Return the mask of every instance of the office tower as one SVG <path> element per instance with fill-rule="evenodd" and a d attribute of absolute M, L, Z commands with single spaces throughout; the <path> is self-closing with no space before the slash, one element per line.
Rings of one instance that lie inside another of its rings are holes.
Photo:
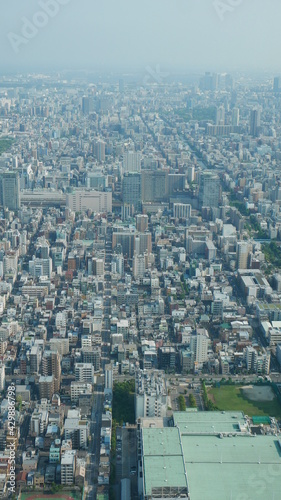
<path fill-rule="evenodd" d="M 209 171 L 205 171 L 200 174 L 199 193 L 199 202 L 200 208 L 205 207 L 216 208 L 219 206 L 220 194 L 220 181 L 219 177 L 215 174 Z"/>
<path fill-rule="evenodd" d="M 178 203 L 174 203 L 173 208 L 173 215 L 175 218 L 182 219 L 190 219 L 191 215 L 191 205 L 187 204 Z"/>
<path fill-rule="evenodd" d="M 250 135 L 254 137 L 256 137 L 259 135 L 260 127 L 260 109 L 252 109 L 250 115 Z"/>
<path fill-rule="evenodd" d="M 218 125 L 220 126 L 225 124 L 225 111 L 224 106 L 220 106 L 219 108 L 216 108 L 216 125 Z"/>
<path fill-rule="evenodd" d="M 101 140 L 98 140 L 94 142 L 94 154 L 96 158 L 99 162 L 104 162 L 105 160 L 105 146 L 106 146 L 105 142 Z"/>
<path fill-rule="evenodd" d="M 103 276 L 104 272 L 104 261 L 103 259 L 93 258 L 93 275 L 96 276 Z"/>
<path fill-rule="evenodd" d="M 141 183 L 142 202 L 161 202 L 165 201 L 169 199 L 168 188 L 168 170 L 161 169 L 163 170 L 151 171 L 143 171 L 141 174 Z"/>
<path fill-rule="evenodd" d="M 274 78 L 273 87 L 273 91 L 276 92 L 280 92 L 281 88 L 280 81 L 280 77 L 276 77 Z"/>
<path fill-rule="evenodd" d="M 186 179 L 186 175 L 182 174 L 168 174 L 168 180 L 167 178 L 168 186 L 168 194 L 171 195 L 179 191 L 183 191 L 185 189 Z"/>
<path fill-rule="evenodd" d="M 119 245 L 122 247 L 122 251 L 123 255 L 129 257 L 127 258 L 132 258 L 134 253 L 134 245 L 135 233 L 131 232 L 129 230 L 127 231 L 117 231 L 112 233 L 112 249 L 113 249 Z"/>
<path fill-rule="evenodd" d="M 43 259 L 48 259 L 49 257 L 49 245 L 47 241 L 46 242 L 46 243 L 41 245 L 40 250 L 40 258 Z"/>
<path fill-rule="evenodd" d="M 134 213 L 134 206 L 129 204 L 124 203 L 121 207 L 121 218 L 124 222 L 125 221 L 132 218 Z"/>
<path fill-rule="evenodd" d="M 149 254 L 152 252 L 152 239 L 151 234 L 150 232 L 146 232 L 144 233 L 140 233 L 136 235 L 135 236 L 135 240 L 134 244 L 135 246 L 134 250 L 137 255 L 140 255 L 146 252 Z"/>
<path fill-rule="evenodd" d="M 2 172 L 0 182 L 1 194 L 2 194 L 1 198 L 2 204 L 4 209 L 15 211 L 19 210 L 20 206 L 20 183 L 19 176 L 18 172 Z"/>
<path fill-rule="evenodd" d="M 239 108 L 233 108 L 232 115 L 232 126 L 237 127 L 235 126 L 239 126 L 240 114 Z"/>
<path fill-rule="evenodd" d="M 136 227 L 137 231 L 141 232 L 145 232 L 148 228 L 148 216 L 146 215 L 138 214 L 136 217 Z"/>
<path fill-rule="evenodd" d="M 237 247 L 237 265 L 238 269 L 247 269 L 248 267 L 248 260 L 250 248 L 249 249 L 249 244 L 246 242 L 238 242 Z"/>
<path fill-rule="evenodd" d="M 124 153 L 123 158 L 123 172 L 140 172 L 141 168 L 141 153 L 132 151 L 128 151 Z"/>
<path fill-rule="evenodd" d="M 59 353 L 55 351 L 44 351 L 44 353 L 42 359 L 42 374 L 44 377 L 48 377 L 53 376 L 54 378 L 54 392 L 58 392 L 60 388 L 61 374 L 61 362 Z"/>
<path fill-rule="evenodd" d="M 200 89 L 203 90 L 209 91 L 213 91 L 217 90 L 218 86 L 218 76 L 216 73 L 212 74 L 210 72 L 206 72 L 204 76 L 200 81 Z"/>
<path fill-rule="evenodd" d="M 141 209 L 141 177 L 139 173 L 135 172 L 127 172 L 123 178 L 123 200 L 124 204 L 133 205 L 136 212 L 139 212 Z"/>
<path fill-rule="evenodd" d="M 234 86 L 234 84 L 233 77 L 231 75 L 227 74 L 225 76 L 225 88 L 229 90 L 232 90 Z"/>
<path fill-rule="evenodd" d="M 82 99 L 82 111 L 85 115 L 89 114 L 92 110 L 93 106 L 92 105 L 92 99 L 88 97 L 84 96 Z"/>
<path fill-rule="evenodd" d="M 189 183 L 194 182 L 195 178 L 195 170 L 194 166 L 188 166 L 187 173 L 187 179 Z"/>
<path fill-rule="evenodd" d="M 108 187 L 108 177 L 101 173 L 97 172 L 91 172 L 87 174 L 87 177 L 86 182 L 87 188 L 93 188 L 102 191 L 106 188 Z"/>
<path fill-rule="evenodd" d="M 51 258 L 41 259 L 33 257 L 33 260 L 29 261 L 29 272 L 33 277 L 38 278 L 42 276 L 46 276 L 51 279 L 52 273 L 52 260 Z"/>

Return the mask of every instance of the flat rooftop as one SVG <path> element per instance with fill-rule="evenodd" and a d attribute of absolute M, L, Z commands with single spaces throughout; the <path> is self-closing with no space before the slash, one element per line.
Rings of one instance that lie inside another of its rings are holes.
<path fill-rule="evenodd" d="M 174 412 L 174 424 L 179 428 L 182 435 L 187 434 L 201 434 L 236 433 L 240 433 L 242 428 L 246 428 L 247 424 L 244 414 L 240 412 L 188 412 Z M 206 419 L 206 413 L 208 416 Z"/>
<path fill-rule="evenodd" d="M 190 500 L 250 500 L 280 498 L 281 484 L 281 436 L 267 435 L 254 436 L 240 430 L 239 425 L 245 432 L 248 428 L 243 412 L 174 412 L 174 422 L 177 427 L 149 428 L 143 429 L 144 480 L 145 496 L 150 497 L 163 492 L 163 498 L 169 498 L 169 488 L 184 488 L 187 481 Z M 224 432 L 227 436 L 221 437 Z"/>

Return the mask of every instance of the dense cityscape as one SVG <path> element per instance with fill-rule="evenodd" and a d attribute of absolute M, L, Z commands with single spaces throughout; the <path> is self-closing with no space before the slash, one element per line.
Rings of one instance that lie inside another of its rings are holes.
<path fill-rule="evenodd" d="M 48 498 L 115 500 L 142 500 L 184 498 L 192 500 L 277 500 L 281 498 L 281 170 L 281 78 L 210 72 L 181 80 L 153 72 L 141 80 L 127 74 L 108 78 L 62 74 L 35 74 L 0 77 L 0 488 L 3 498 L 35 499 Z"/>

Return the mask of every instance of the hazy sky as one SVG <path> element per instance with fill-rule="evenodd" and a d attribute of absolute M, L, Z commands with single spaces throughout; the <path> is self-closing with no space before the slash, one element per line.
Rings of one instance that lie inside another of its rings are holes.
<path fill-rule="evenodd" d="M 207 70 L 228 71 L 244 69 L 279 71 L 280 66 L 281 38 L 280 21 L 281 17 L 281 0 L 0 0 L 1 13 L 0 26 L 0 71 L 10 70 L 55 69 L 116 69 L 120 66 L 125 69 L 140 69 L 150 66 L 154 68 L 159 65 L 163 71 L 173 68 L 188 72 Z M 42 15 L 42 5 L 50 3 L 57 12 Z"/>

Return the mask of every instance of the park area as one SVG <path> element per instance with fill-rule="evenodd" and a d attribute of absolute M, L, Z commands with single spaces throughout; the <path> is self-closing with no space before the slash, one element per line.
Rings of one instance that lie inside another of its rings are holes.
<path fill-rule="evenodd" d="M 230 411 L 242 411 L 249 416 L 270 416 L 281 420 L 281 407 L 272 389 L 269 385 L 246 386 L 224 385 L 220 385 L 222 386 L 209 388 L 207 390 L 208 397 L 219 410 Z"/>
<path fill-rule="evenodd" d="M 21 500 L 81 500 L 81 494 L 77 492 L 73 491 L 74 492 L 70 491 L 69 492 L 61 493 L 48 494 L 40 493 L 32 493 L 34 492 L 26 493 L 21 493 Z"/>

